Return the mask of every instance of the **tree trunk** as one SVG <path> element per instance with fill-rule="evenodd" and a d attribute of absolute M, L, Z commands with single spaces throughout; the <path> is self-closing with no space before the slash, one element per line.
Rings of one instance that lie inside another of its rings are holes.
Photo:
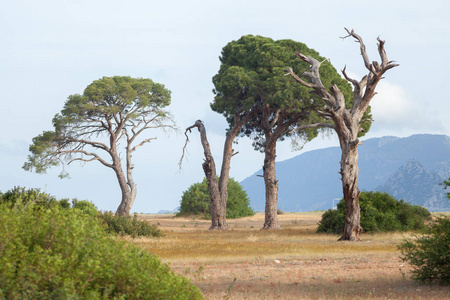
<path fill-rule="evenodd" d="M 360 192 L 358 186 L 358 177 L 359 173 L 358 162 L 358 148 L 359 142 L 357 139 L 352 142 L 346 141 L 341 144 L 342 155 L 341 158 L 341 169 L 340 173 L 342 176 L 342 186 L 346 209 L 343 236 L 338 240 L 359 241 L 360 239 L 360 234 L 363 231 L 360 225 L 360 213 L 359 198 Z"/>
<path fill-rule="evenodd" d="M 226 219 L 226 215 L 228 195 L 228 190 L 229 176 L 231 165 L 231 159 L 233 155 L 233 151 L 232 147 L 234 139 L 245 122 L 246 122 L 247 118 L 241 119 L 236 114 L 235 119 L 235 123 L 233 127 L 228 131 L 224 144 L 223 157 L 220 177 L 219 180 L 220 204 L 221 213 L 223 214 L 223 224 L 225 225 L 225 229 L 227 228 Z"/>
<path fill-rule="evenodd" d="M 315 93 L 322 97 L 328 107 L 317 111 L 321 115 L 333 119 L 334 125 L 326 124 L 325 126 L 334 129 L 339 137 L 342 152 L 341 161 L 341 170 L 343 191 L 346 207 L 346 212 L 343 236 L 338 240 L 346 240 L 355 241 L 360 240 L 359 236 L 362 231 L 360 224 L 360 215 L 359 198 L 360 192 L 358 188 L 358 149 L 359 142 L 357 137 L 359 132 L 362 131 L 361 124 L 367 121 L 371 121 L 369 118 L 363 119 L 370 102 L 375 95 L 375 89 L 379 81 L 383 78 L 383 73 L 399 65 L 388 59 L 384 46 L 385 42 L 378 38 L 378 52 L 381 59 L 381 63 L 376 61 L 370 62 L 362 38 L 353 31 L 345 28 L 349 35 L 342 38 L 353 37 L 360 45 L 360 49 L 364 64 L 369 73 L 363 77 L 359 81 L 351 78 L 346 74 L 345 67 L 342 71 L 345 79 L 353 85 L 353 101 L 352 108 L 346 108 L 346 99 L 340 89 L 334 84 L 327 90 L 322 83 L 319 72 L 319 68 L 322 63 L 312 57 L 299 53 L 295 53 L 298 57 L 310 65 L 309 71 L 301 74 L 310 78 L 310 82 L 305 81 L 293 73 L 291 68 L 285 69 L 296 81 L 303 85 L 313 89 Z"/>
<path fill-rule="evenodd" d="M 221 196 L 219 190 L 219 185 L 217 180 L 216 169 L 214 159 L 211 153 L 209 143 L 207 139 L 206 130 L 201 120 L 197 120 L 194 125 L 186 129 L 187 131 L 196 126 L 200 133 L 201 141 L 204 150 L 205 160 L 202 166 L 206 177 L 209 190 L 211 222 L 210 230 L 227 230 L 226 217 L 220 200 Z"/>
<path fill-rule="evenodd" d="M 111 148 L 109 152 L 112 160 L 112 164 L 111 167 L 115 173 L 122 193 L 122 197 L 121 202 L 116 212 L 119 216 L 129 215 L 136 196 L 136 191 L 134 183 L 132 181 L 132 186 L 129 186 L 127 179 L 123 171 L 121 161 L 117 152 L 115 136 L 111 134 L 110 140 Z M 131 165 L 131 157 L 128 156 L 128 150 L 127 152 L 127 167 Z M 131 170 L 127 170 L 127 172 L 131 172 Z"/>
<path fill-rule="evenodd" d="M 205 154 L 206 158 L 204 163 L 202 165 L 207 181 L 209 189 L 210 207 L 211 221 L 211 225 L 209 230 L 226 230 L 226 219 L 223 213 L 221 204 L 220 200 L 220 196 L 217 179 L 215 166 L 214 161 L 210 153 L 207 157 L 205 149 Z M 209 150 L 209 143 L 208 145 L 208 152 Z"/>
<path fill-rule="evenodd" d="M 280 229 L 277 213 L 278 181 L 276 178 L 275 164 L 276 154 L 276 143 L 271 142 L 270 143 L 266 136 L 265 156 L 263 170 L 263 175 L 265 183 L 265 194 L 266 198 L 265 211 L 265 221 L 264 225 L 262 229 Z"/>
<path fill-rule="evenodd" d="M 231 131 L 227 133 L 224 145 L 223 158 L 220 177 L 219 178 L 219 183 L 218 187 L 220 196 L 220 200 L 219 204 L 221 213 L 223 217 L 222 219 L 223 229 L 227 229 L 226 218 L 226 214 L 228 195 L 228 189 L 229 175 L 231 162 L 231 158 L 233 154 L 232 144 L 236 134 L 235 130 L 231 130 Z"/>
<path fill-rule="evenodd" d="M 251 115 L 249 110 L 242 118 L 237 111 L 235 115 L 235 122 L 232 128 L 227 133 L 224 145 L 222 167 L 219 182 L 217 182 L 215 165 L 213 156 L 212 156 L 206 134 L 206 130 L 201 120 L 197 120 L 194 125 L 187 128 L 186 132 L 192 128 L 197 127 L 200 133 L 201 141 L 204 150 L 205 160 L 202 166 L 206 177 L 210 193 L 210 210 L 212 222 L 210 230 L 227 230 L 226 213 L 226 209 L 228 197 L 228 186 L 231 161 L 233 154 L 232 144 L 239 131 Z"/>
<path fill-rule="evenodd" d="M 116 212 L 119 216 L 128 215 L 129 215 L 130 212 L 135 200 L 136 194 L 136 189 L 132 192 L 130 189 L 123 171 L 122 170 L 119 165 L 119 167 L 114 168 L 114 170 L 120 186 L 122 194 L 122 199 L 120 204 Z"/>

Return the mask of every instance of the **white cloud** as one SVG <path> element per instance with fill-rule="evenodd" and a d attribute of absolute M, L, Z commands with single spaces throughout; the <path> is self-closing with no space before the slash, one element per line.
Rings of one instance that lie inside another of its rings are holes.
<path fill-rule="evenodd" d="M 381 81 L 377 89 L 378 94 L 371 100 L 372 114 L 374 121 L 370 132 L 372 136 L 390 135 L 401 136 L 417 133 L 440 133 L 444 132 L 444 127 L 441 121 L 435 117 L 436 113 L 435 108 L 425 99 L 417 99 L 407 93 L 403 87 L 386 81 Z"/>

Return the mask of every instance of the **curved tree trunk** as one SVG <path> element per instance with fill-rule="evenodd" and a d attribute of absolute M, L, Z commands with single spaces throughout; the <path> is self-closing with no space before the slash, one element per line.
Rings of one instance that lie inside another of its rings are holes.
<path fill-rule="evenodd" d="M 132 171 L 134 167 L 131 160 L 131 155 L 132 151 L 130 148 L 130 142 L 128 142 L 126 149 L 126 167 L 127 171 L 126 176 L 123 171 L 121 162 L 116 150 L 114 151 L 115 147 L 113 147 L 111 154 L 113 162 L 113 169 L 116 174 L 122 194 L 122 199 L 120 204 L 116 212 L 120 216 L 129 215 L 137 194 L 137 189 L 132 176 Z"/>
<path fill-rule="evenodd" d="M 359 198 L 360 192 L 358 186 L 358 177 L 359 173 L 358 162 L 358 139 L 352 143 L 348 142 L 341 146 L 342 151 L 341 162 L 341 169 L 340 173 L 343 177 L 341 178 L 346 210 L 343 235 L 339 240 L 357 241 L 360 240 L 360 234 L 363 231 L 360 225 L 360 213 Z"/>
<path fill-rule="evenodd" d="M 276 143 L 271 142 L 267 142 L 265 149 L 265 156 L 263 170 L 263 175 L 265 183 L 265 194 L 266 198 L 265 211 L 265 221 L 262 229 L 280 229 L 277 213 L 278 187 L 278 181 L 276 178 L 275 164 L 276 156 Z M 267 141 L 270 139 L 266 139 Z"/>
<path fill-rule="evenodd" d="M 121 216 L 125 215 L 129 215 L 130 212 L 135 200 L 136 196 L 136 187 L 132 190 L 128 184 L 124 173 L 119 165 L 112 169 L 115 171 L 119 184 L 120 188 L 121 188 L 122 196 L 121 202 L 116 212 L 117 214 Z"/>

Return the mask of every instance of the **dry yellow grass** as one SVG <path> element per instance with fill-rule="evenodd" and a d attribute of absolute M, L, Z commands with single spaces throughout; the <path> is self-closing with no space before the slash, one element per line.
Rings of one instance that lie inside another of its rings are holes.
<path fill-rule="evenodd" d="M 411 267 L 400 260 L 396 245 L 412 234 L 405 233 L 363 234 L 363 241 L 355 243 L 345 242 L 336 242 L 339 236 L 315 233 L 321 212 L 308 213 L 284 214 L 279 216 L 282 229 L 275 231 L 261 231 L 264 215 L 258 214 L 252 217 L 228 221 L 230 230 L 222 232 L 218 231 L 207 231 L 210 221 L 190 218 L 175 218 L 171 215 L 141 215 L 152 224 L 158 224 L 165 234 L 165 238 L 155 239 L 144 238 L 131 241 L 170 263 L 173 270 L 190 278 L 202 291 L 207 299 L 329 299 L 380 298 L 397 299 L 401 298 L 422 299 L 450 299 L 450 291 L 448 287 L 436 286 L 419 286 L 409 279 Z"/>

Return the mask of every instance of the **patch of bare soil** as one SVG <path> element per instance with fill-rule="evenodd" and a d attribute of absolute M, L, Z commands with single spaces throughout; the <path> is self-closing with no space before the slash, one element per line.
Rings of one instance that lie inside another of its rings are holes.
<path fill-rule="evenodd" d="M 450 287 L 418 285 L 410 279 L 411 267 L 400 259 L 400 254 L 396 249 L 397 244 L 410 235 L 400 234 L 387 234 L 363 235 L 363 243 L 337 242 L 338 236 L 317 234 L 314 232 L 321 215 L 320 213 L 279 214 L 281 226 L 285 229 L 274 231 L 266 231 L 258 230 L 263 226 L 264 214 L 258 214 L 252 217 L 228 221 L 230 228 L 227 232 L 207 231 L 210 221 L 187 218 L 173 218 L 173 215 L 146 215 L 142 217 L 152 223 L 159 223 L 160 228 L 166 233 L 166 237 L 155 241 L 143 239 L 134 242 L 159 256 L 164 262 L 168 262 L 174 271 L 188 278 L 201 289 L 206 299 L 364 299 L 368 298 L 401 299 L 450 299 Z"/>

